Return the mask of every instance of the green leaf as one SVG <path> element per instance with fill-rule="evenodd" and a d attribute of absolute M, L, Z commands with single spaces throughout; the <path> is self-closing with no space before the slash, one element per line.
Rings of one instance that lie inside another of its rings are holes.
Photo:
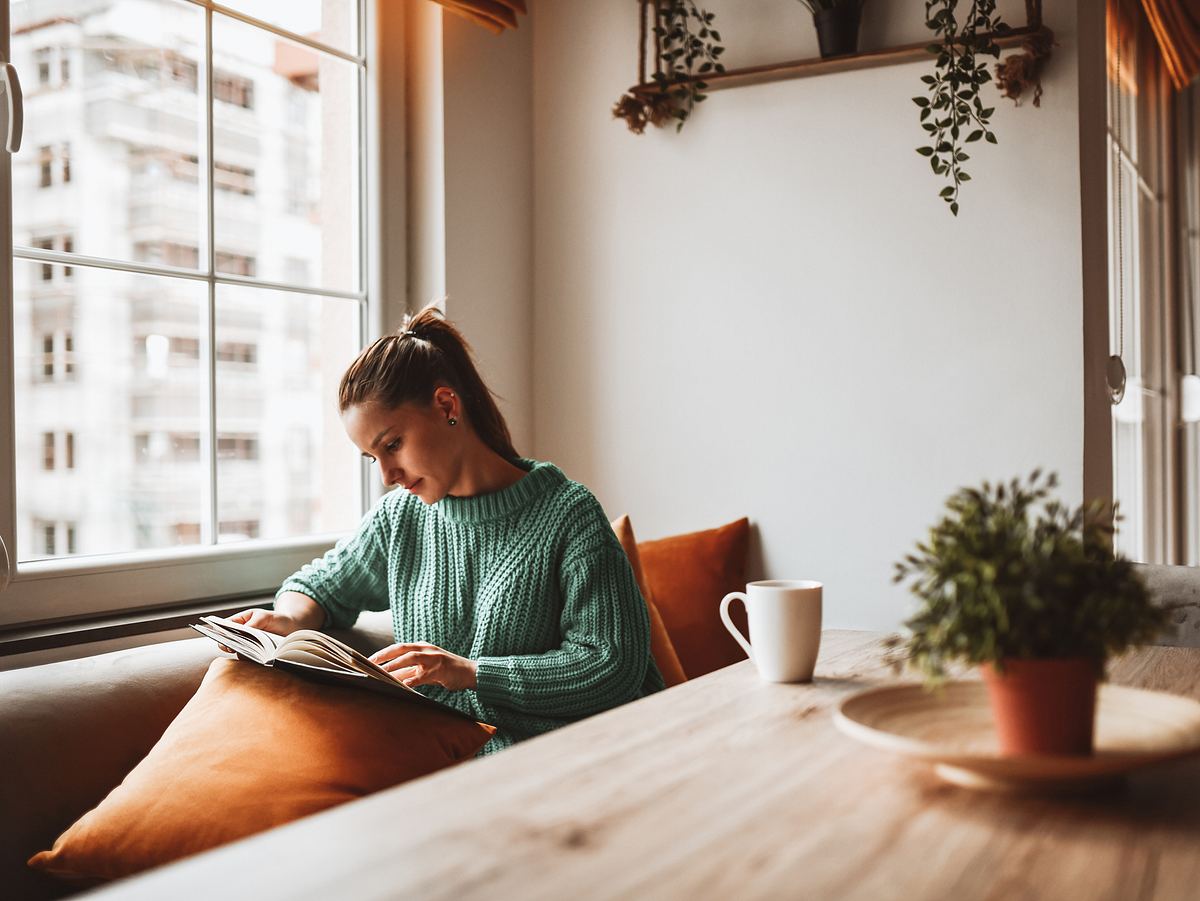
<path fill-rule="evenodd" d="M 960 170 L 958 173 L 958 177 L 959 181 L 965 182 L 972 180 L 968 173 Z"/>
<path fill-rule="evenodd" d="M 977 141 L 983 136 L 982 130 L 974 130 L 968 135 L 966 139 L 966 143 L 969 143 Z"/>
<path fill-rule="evenodd" d="M 927 98 L 923 97 L 913 97 L 912 99 L 913 103 L 919 107 L 924 108 L 929 107 L 930 102 Z"/>
<path fill-rule="evenodd" d="M 951 186 L 945 186 L 940 193 L 940 196 L 944 197 L 948 197 L 954 193 L 954 188 Z"/>
<path fill-rule="evenodd" d="M 997 140 L 994 134 L 988 131 L 985 136 L 988 143 L 996 144 Z"/>
<path fill-rule="evenodd" d="M 922 147 L 916 148 L 916 152 L 921 155 L 927 157 L 931 156 L 934 152 L 933 148 L 929 146 L 924 146 Z"/>

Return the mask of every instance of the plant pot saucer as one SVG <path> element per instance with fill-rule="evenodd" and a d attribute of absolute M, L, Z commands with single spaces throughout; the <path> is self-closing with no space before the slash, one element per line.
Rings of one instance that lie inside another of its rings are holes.
<path fill-rule="evenodd" d="M 878 748 L 931 762 L 939 777 L 966 788 L 1016 792 L 1092 792 L 1120 784 L 1123 776 L 1139 768 L 1200 752 L 1200 702 L 1179 695 L 1112 685 L 1099 686 L 1094 753 L 1088 756 L 1050 755 L 1005 756 L 999 753 L 986 690 L 980 681 L 955 681 L 932 693 L 916 684 L 866 690 L 844 700 L 835 713 L 835 723 L 845 734 Z"/>

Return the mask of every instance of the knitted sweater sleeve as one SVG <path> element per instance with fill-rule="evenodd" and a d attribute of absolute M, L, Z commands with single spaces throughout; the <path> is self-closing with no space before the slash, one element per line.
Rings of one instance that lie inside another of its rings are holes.
<path fill-rule="evenodd" d="M 321 557 L 313 560 L 284 581 L 275 597 L 287 591 L 298 592 L 312 599 L 325 610 L 327 617 L 324 628 L 350 628 L 363 610 L 383 610 L 389 607 L 387 571 L 388 513 L 385 497 L 366 514 L 355 532 L 341 539 Z"/>
<path fill-rule="evenodd" d="M 615 539 L 563 563 L 559 579 L 564 603 L 561 617 L 562 645 L 542 654 L 478 657 L 476 693 L 483 704 L 507 707 L 528 714 L 566 718 L 581 717 L 607 709 L 638 697 L 650 660 L 649 618 L 627 558 Z"/>

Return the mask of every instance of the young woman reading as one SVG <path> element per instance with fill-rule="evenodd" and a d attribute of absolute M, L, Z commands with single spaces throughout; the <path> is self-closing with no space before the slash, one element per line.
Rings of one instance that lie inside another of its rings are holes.
<path fill-rule="evenodd" d="M 661 689 L 664 682 L 651 656 L 648 615 L 628 561 L 594 495 L 550 464 L 521 458 L 513 448 L 507 425 L 476 369 L 464 337 L 432 307 L 426 307 L 399 330 L 369 345 L 343 374 L 338 407 L 347 433 L 367 459 L 378 462 L 384 485 L 394 488 L 374 506 L 354 533 L 283 582 L 272 610 L 248 609 L 232 619 L 285 636 L 298 628 L 344 628 L 352 625 L 361 611 L 391 609 L 395 642 L 371 657 L 407 685 L 498 727 L 483 754 Z"/>

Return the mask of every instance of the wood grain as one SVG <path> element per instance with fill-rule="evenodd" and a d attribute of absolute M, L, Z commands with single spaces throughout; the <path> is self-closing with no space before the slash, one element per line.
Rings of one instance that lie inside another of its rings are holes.
<path fill-rule="evenodd" d="M 1200 882 L 1200 766 L 1194 758 L 1135 773 L 1115 795 L 1077 799 L 1024 798 L 967 791 L 943 783 L 923 764 L 863 746 L 835 730 L 831 711 L 848 693 L 901 681 L 883 662 L 879 634 L 826 631 L 813 684 L 764 684 L 746 661 L 507 750 L 111 887 L 93 897 L 140 899 L 208 897 L 235 884 L 237 898 L 620 898 L 1073 899 L 1170 899 L 1194 897 Z M 1147 648 L 1113 663 L 1113 682 L 1200 696 L 1200 649 Z"/>

